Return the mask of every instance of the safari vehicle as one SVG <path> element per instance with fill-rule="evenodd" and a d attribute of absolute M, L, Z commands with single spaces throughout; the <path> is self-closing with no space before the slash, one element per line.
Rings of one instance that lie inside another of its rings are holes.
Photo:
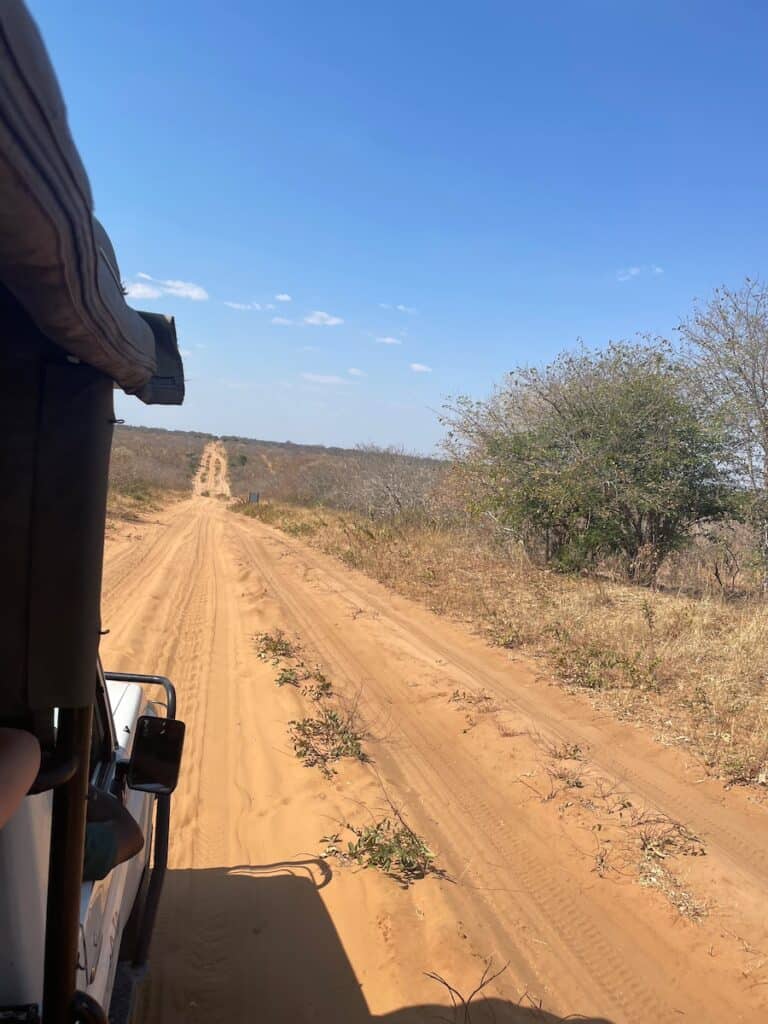
<path fill-rule="evenodd" d="M 147 403 L 181 404 L 185 391 L 173 319 L 128 308 L 110 239 L 94 217 L 89 183 L 69 132 L 63 100 L 39 33 L 21 0 L 5 0 L 0 6 L 0 507 L 0 977 L 0 1022 L 102 1022 L 124 1018 L 130 1009 L 132 985 L 146 964 L 167 858 L 171 796 L 180 768 L 183 726 L 177 719 L 174 686 L 164 677 L 102 672 L 99 660 L 101 576 L 115 385 Z"/>

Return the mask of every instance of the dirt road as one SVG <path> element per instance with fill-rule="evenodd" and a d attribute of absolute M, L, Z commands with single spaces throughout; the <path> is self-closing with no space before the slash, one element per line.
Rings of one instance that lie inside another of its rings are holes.
<path fill-rule="evenodd" d="M 200 496 L 227 497 L 231 495 L 230 486 L 228 476 L 226 451 L 221 443 L 211 443 L 206 446 L 197 472 L 192 483 L 194 494 Z"/>
<path fill-rule="evenodd" d="M 108 668 L 168 673 L 175 681 L 188 730 L 182 783 L 174 800 L 171 866 L 154 948 L 146 1019 L 154 1024 L 263 1021 L 267 1024 L 457 1021 L 553 1022 L 571 1014 L 615 1024 L 750 1022 L 768 1020 L 768 813 L 744 791 L 726 792 L 694 763 L 545 682 L 532 664 L 515 659 L 282 533 L 229 511 L 223 501 L 201 495 L 227 492 L 223 451 L 208 452 L 193 498 L 167 508 L 151 524 L 118 524 L 109 539 L 104 587 L 105 663 Z M 311 702 L 292 686 L 276 687 L 276 667 L 258 658 L 253 635 L 279 627 L 301 639 L 307 659 L 320 662 L 338 691 L 359 702 L 371 736 L 365 743 L 372 765 L 344 761 L 332 781 L 298 763 L 288 738 L 287 722 L 312 712 Z M 386 812 L 392 799 L 435 852 L 446 877 L 429 877 L 404 890 L 387 876 L 321 859 L 322 837 Z M 492 998 L 469 1017 L 454 1016 L 448 991 L 425 972 L 436 972 L 465 995 L 477 986 L 488 958 L 507 970 L 483 993 Z"/>

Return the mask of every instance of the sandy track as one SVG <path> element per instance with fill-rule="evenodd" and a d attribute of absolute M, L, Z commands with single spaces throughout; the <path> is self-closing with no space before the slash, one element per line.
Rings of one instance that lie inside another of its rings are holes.
<path fill-rule="evenodd" d="M 204 450 L 198 470 L 193 480 L 193 492 L 197 495 L 230 497 L 231 493 L 228 475 L 227 455 L 223 444 L 218 442 L 208 444 Z"/>
<path fill-rule="evenodd" d="M 188 732 L 183 779 L 175 800 L 170 874 L 154 948 L 148 1022 L 413 1022 L 452 1017 L 447 993 L 422 973 L 435 970 L 463 992 L 475 987 L 486 957 L 511 966 L 492 988 L 493 1003 L 476 1012 L 473 1021 L 550 1022 L 571 1013 L 613 1023 L 760 1021 L 768 1018 L 768 934 L 766 930 L 768 814 L 739 791 L 725 792 L 682 757 L 536 678 L 535 670 L 354 572 L 255 521 L 232 514 L 217 501 L 198 496 L 165 510 L 154 524 L 120 527 L 109 542 L 104 587 L 105 662 L 109 668 L 168 673 L 175 680 Z M 306 702 L 294 688 L 274 686 L 275 668 L 257 659 L 252 635 L 278 626 L 301 637 L 307 656 L 321 662 L 338 690 L 359 698 L 373 737 L 366 743 L 375 765 L 344 764 L 332 783 L 296 762 L 287 739 L 287 721 L 306 712 Z M 708 856 L 675 858 L 674 870 L 692 893 L 712 904 L 709 916 L 697 924 L 679 917 L 661 893 L 641 886 L 628 859 L 602 878 L 594 860 L 606 823 L 589 808 L 596 778 L 617 788 L 631 808 L 670 815 L 701 836 Z M 382 785 L 436 851 L 449 879 L 426 879 L 405 892 L 384 876 L 320 861 L 321 837 L 386 806 Z M 583 746 L 585 789 L 548 798 L 545 782 L 555 739 Z M 485 693 L 483 705 L 466 707 L 450 698 L 457 693 Z"/>

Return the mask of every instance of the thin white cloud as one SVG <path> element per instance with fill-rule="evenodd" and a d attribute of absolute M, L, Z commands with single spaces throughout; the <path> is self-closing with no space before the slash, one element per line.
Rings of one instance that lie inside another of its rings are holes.
<path fill-rule="evenodd" d="M 353 367 L 348 369 L 348 374 L 353 377 L 365 377 L 368 375 L 364 371 L 358 368 Z"/>
<path fill-rule="evenodd" d="M 229 301 L 225 301 L 224 305 L 230 308 L 243 311 L 246 310 L 250 310 L 260 308 L 253 304 L 249 303 L 245 303 Z"/>
<path fill-rule="evenodd" d="M 191 350 L 183 348 L 179 348 L 179 353 L 184 357 L 188 357 L 193 355 L 193 352 Z"/>
<path fill-rule="evenodd" d="M 380 344 L 389 345 L 401 345 L 402 341 L 400 339 L 390 336 L 385 336 L 376 338 L 376 342 Z"/>
<path fill-rule="evenodd" d="M 162 291 L 158 288 L 152 285 L 141 282 L 130 282 L 125 285 L 126 297 L 133 299 L 155 299 L 161 297 Z"/>
<path fill-rule="evenodd" d="M 185 298 L 195 301 L 206 301 L 209 297 L 207 291 L 201 286 L 197 284 L 180 280 L 161 280 L 159 283 L 166 293 L 176 297 Z"/>
<path fill-rule="evenodd" d="M 178 298 L 185 298 L 194 301 L 208 301 L 209 295 L 205 288 L 195 283 L 176 279 L 156 279 L 144 272 L 139 272 L 136 276 L 142 280 L 138 282 L 134 282 L 126 284 L 126 294 L 132 298 L 157 298 L 163 295 L 168 295 Z M 151 282 L 146 284 L 141 282 Z"/>
<path fill-rule="evenodd" d="M 379 303 L 379 308 L 389 310 L 393 309 L 406 314 L 414 314 L 418 312 L 415 308 L 402 304 Z"/>
<path fill-rule="evenodd" d="M 640 275 L 641 271 L 641 268 L 637 266 L 633 266 L 619 269 L 616 273 L 616 277 L 618 281 L 623 282 L 628 281 Z"/>
<path fill-rule="evenodd" d="M 274 316 L 271 320 L 271 324 L 285 326 L 290 325 L 294 322 L 287 318 L 279 316 Z"/>
<path fill-rule="evenodd" d="M 340 317 L 331 315 L 323 311 L 315 311 L 304 317 L 304 323 L 312 325 L 316 325 L 333 326 L 343 324 L 344 320 Z"/>
<path fill-rule="evenodd" d="M 334 384 L 344 382 L 342 377 L 335 375 L 326 375 L 306 372 L 301 374 L 302 378 L 313 383 L 324 384 Z"/>
<path fill-rule="evenodd" d="M 291 295 L 284 293 L 277 293 L 274 297 L 277 302 L 287 303 L 292 301 Z"/>
<path fill-rule="evenodd" d="M 432 368 L 424 364 L 418 363 L 410 363 L 410 368 L 413 372 L 418 373 L 432 373 Z"/>
<path fill-rule="evenodd" d="M 266 303 L 263 308 L 266 310 L 273 310 L 277 307 L 272 303 Z"/>
<path fill-rule="evenodd" d="M 663 274 L 664 270 L 661 266 L 655 265 L 641 266 L 636 265 L 618 269 L 615 275 L 618 282 L 626 282 L 634 279 L 642 275 L 649 274 L 656 276 Z"/>

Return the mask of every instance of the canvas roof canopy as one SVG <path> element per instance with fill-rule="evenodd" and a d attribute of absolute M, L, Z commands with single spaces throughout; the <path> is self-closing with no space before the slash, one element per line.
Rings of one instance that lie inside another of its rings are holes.
<path fill-rule="evenodd" d="M 63 98 L 39 31 L 21 0 L 5 0 L 0 7 L 0 280 L 21 304 L 43 335 L 72 355 L 106 374 L 125 390 L 150 403 L 180 404 L 184 393 L 183 374 L 172 318 L 141 314 L 126 305 L 114 250 L 105 231 L 95 218 L 89 181 L 70 133 Z"/>
<path fill-rule="evenodd" d="M 55 707 L 84 707 L 93 701 L 100 623 L 99 613 L 108 466 L 114 416 L 112 398 L 114 384 L 148 403 L 181 404 L 184 394 L 183 370 L 172 317 L 134 311 L 125 301 L 117 261 L 108 236 L 94 216 L 90 184 L 69 131 L 63 98 L 38 29 L 21 0 L 0 2 L 0 589 L 0 723 L 27 722 Z"/>

